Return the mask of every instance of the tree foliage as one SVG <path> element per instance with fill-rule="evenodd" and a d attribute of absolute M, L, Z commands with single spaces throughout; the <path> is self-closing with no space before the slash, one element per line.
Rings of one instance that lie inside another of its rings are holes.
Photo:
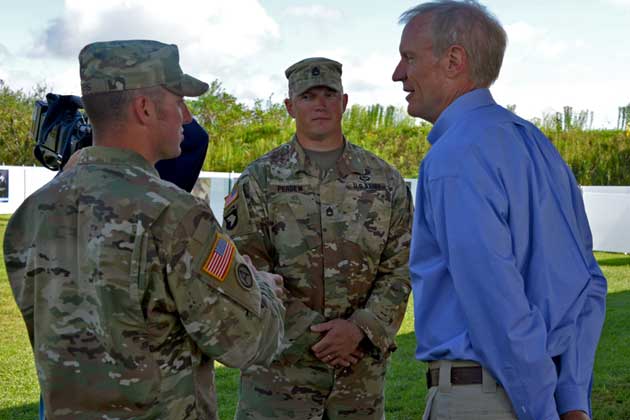
<path fill-rule="evenodd" d="M 33 155 L 33 150 L 34 142 L 30 134 L 31 124 L 31 118 L 35 100 L 42 97 L 41 93 L 45 88 L 39 87 L 31 94 L 25 94 L 22 90 L 13 91 L 0 79 L 0 163 L 15 165 L 33 165 L 38 163 Z"/>
<path fill-rule="evenodd" d="M 218 81 L 214 81 L 211 85 L 209 91 L 199 98 L 188 102 L 191 111 L 209 134 L 210 142 L 209 148 L 203 168 L 208 171 L 239 172 L 243 169 L 244 165 L 281 144 L 290 136 L 293 130 L 293 124 L 291 119 L 285 111 L 283 105 L 267 102 L 257 101 L 250 107 L 237 101 L 235 97 L 226 92 Z"/>
<path fill-rule="evenodd" d="M 240 172 L 253 160 L 290 139 L 296 126 L 281 102 L 257 100 L 250 104 L 239 102 L 236 97 L 226 92 L 218 81 L 214 81 L 205 95 L 187 102 L 193 114 L 209 133 L 210 143 L 203 169 L 209 171 Z M 629 107 L 620 107 L 620 114 L 626 116 L 619 130 L 590 130 L 593 116 L 589 110 L 576 112 L 570 107 L 565 107 L 563 111 L 535 121 L 552 141 L 573 170 L 581 185 L 630 185 L 630 134 Z M 344 133 L 348 140 L 369 150 L 394 165 L 406 177 L 416 177 L 419 163 L 431 147 L 426 138 L 432 126 L 408 116 L 403 109 L 376 104 L 368 106 L 354 105 L 348 108 L 343 118 Z M 0 163 L 19 165 L 37 164 L 32 154 L 34 142 L 29 133 L 34 101 L 44 96 L 45 88 L 40 86 L 31 94 L 12 90 L 0 81 Z"/>

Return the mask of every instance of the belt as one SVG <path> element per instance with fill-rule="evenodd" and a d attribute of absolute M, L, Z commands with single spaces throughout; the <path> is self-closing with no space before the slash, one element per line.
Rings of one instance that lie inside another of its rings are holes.
<path fill-rule="evenodd" d="M 451 367 L 451 385 L 459 385 L 482 384 L 482 379 L 483 375 L 481 366 L 472 366 L 468 367 Z M 428 369 L 426 373 L 427 385 L 428 388 L 439 385 L 439 369 Z"/>

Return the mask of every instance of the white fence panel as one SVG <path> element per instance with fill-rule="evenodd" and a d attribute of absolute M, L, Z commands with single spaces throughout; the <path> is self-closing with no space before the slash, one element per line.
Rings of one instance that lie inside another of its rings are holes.
<path fill-rule="evenodd" d="M 604 251 L 630 253 L 630 187 L 582 187 L 584 203 L 593 237 L 593 249 Z"/>
<path fill-rule="evenodd" d="M 41 167 L 0 166 L 0 176 L 5 175 L 7 188 L 8 189 L 0 191 L 0 214 L 9 214 L 14 212 L 22 203 L 24 199 L 51 180 L 57 173 Z"/>
<path fill-rule="evenodd" d="M 593 236 L 594 250 L 630 253 L 630 187 L 582 187 L 585 206 Z M 56 173 L 40 167 L 30 167 L 0 166 L 0 214 L 9 214 L 14 212 L 23 201 L 27 197 L 54 177 Z M 220 219 L 223 212 L 224 202 L 224 197 L 228 195 L 232 187 L 240 174 L 236 173 L 210 172 L 202 171 L 192 193 L 205 199 L 209 204 L 216 217 Z M 415 202 L 417 179 L 406 179 Z"/>
<path fill-rule="evenodd" d="M 224 199 L 230 192 L 232 187 L 240 174 L 236 173 L 210 172 L 202 171 L 192 193 L 206 199 L 210 206 L 214 214 L 220 221 L 223 213 Z"/>

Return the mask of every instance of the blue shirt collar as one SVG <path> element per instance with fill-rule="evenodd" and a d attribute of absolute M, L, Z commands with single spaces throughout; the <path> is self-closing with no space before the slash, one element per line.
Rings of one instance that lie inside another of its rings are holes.
<path fill-rule="evenodd" d="M 496 104 L 488 88 L 480 88 L 469 92 L 459 97 L 448 106 L 440 115 L 427 137 L 428 141 L 433 145 L 452 125 L 462 118 L 463 115 L 479 107 Z"/>

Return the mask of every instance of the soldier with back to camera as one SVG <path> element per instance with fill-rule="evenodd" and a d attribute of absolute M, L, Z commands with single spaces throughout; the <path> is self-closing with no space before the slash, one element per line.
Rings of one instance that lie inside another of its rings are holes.
<path fill-rule="evenodd" d="M 88 44 L 79 55 L 84 107 L 93 126 L 93 146 L 82 151 L 76 164 L 29 197 L 12 217 L 7 228 L 4 245 L 5 262 L 13 292 L 28 329 L 48 420 L 67 419 L 217 419 L 217 403 L 214 391 L 214 359 L 234 368 L 269 363 L 280 344 L 283 334 L 282 277 L 256 272 L 238 252 L 233 242 L 220 227 L 207 204 L 170 183 L 160 179 L 153 165 L 159 160 L 179 156 L 183 124 L 192 120 L 183 97 L 203 95 L 209 85 L 181 72 L 177 47 L 154 41 L 113 41 Z"/>

